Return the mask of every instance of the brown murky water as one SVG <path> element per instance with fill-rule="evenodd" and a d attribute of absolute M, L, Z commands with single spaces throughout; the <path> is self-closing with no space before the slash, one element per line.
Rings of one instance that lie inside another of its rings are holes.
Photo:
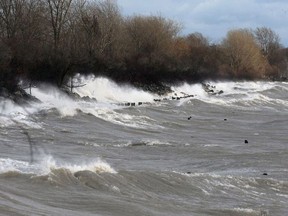
<path fill-rule="evenodd" d="M 288 84 L 284 83 L 247 82 L 241 83 L 213 83 L 217 89 L 225 91 L 220 95 L 208 95 L 200 85 L 182 85 L 173 89 L 179 93 L 195 94 L 194 98 L 153 102 L 155 96 L 127 87 L 120 87 L 104 79 L 95 79 L 83 89 L 79 89 L 79 94 L 92 96 L 99 93 L 98 102 L 81 102 L 70 99 L 55 90 L 34 89 L 34 95 L 44 102 L 40 104 L 34 104 L 24 109 L 6 100 L 1 99 L 0 118 L 0 215 L 113 215 L 117 216 L 154 215 L 160 216 L 175 215 L 231 215 L 235 216 L 288 215 L 288 137 Z M 128 101 L 135 100 L 152 103 L 133 107 L 124 107 L 115 105 L 126 97 Z M 30 148 L 26 133 L 30 136 L 33 152 L 33 162 L 31 162 Z M 95 92 L 94 86 L 101 86 L 101 92 Z"/>

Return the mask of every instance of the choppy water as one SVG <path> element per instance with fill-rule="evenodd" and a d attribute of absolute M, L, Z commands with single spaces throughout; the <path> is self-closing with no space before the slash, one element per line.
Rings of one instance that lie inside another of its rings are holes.
<path fill-rule="evenodd" d="M 204 91 L 201 85 L 184 85 L 172 88 L 180 95 L 184 92 L 196 96 L 180 100 L 152 101 L 158 96 L 126 86 L 118 86 L 107 79 L 90 77 L 82 80 L 88 85 L 76 90 L 82 96 L 96 97 L 98 102 L 74 101 L 58 91 L 48 86 L 41 86 L 32 90 L 32 94 L 41 100 L 42 104 L 33 104 L 24 108 L 2 99 L 0 109 L 0 215 L 132 215 L 157 215 L 161 216 L 174 215 L 260 216 L 269 215 L 278 216 L 288 215 L 288 150 L 287 146 L 288 114 L 288 83 L 271 82 L 228 82 L 210 83 L 225 92 L 220 95 L 210 95 Z M 141 106 L 127 107 L 118 104 L 125 102 L 150 102 Z M 30 157 L 29 136 L 33 147 L 33 163 Z M 248 139 L 248 144 L 243 143 Z"/>

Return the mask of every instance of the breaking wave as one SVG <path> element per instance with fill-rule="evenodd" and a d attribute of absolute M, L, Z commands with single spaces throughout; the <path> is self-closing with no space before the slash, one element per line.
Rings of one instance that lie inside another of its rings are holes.
<path fill-rule="evenodd" d="M 18 173 L 19 174 L 28 174 L 37 176 L 48 175 L 51 171 L 55 170 L 64 169 L 69 170 L 72 174 L 80 171 L 89 171 L 97 173 L 104 173 L 102 172 L 111 173 L 116 173 L 116 171 L 107 163 L 99 159 L 92 161 L 84 163 L 73 163 L 59 162 L 55 160 L 52 156 L 44 156 L 43 160 L 33 163 L 23 161 L 15 160 L 8 158 L 0 158 L 0 174 Z"/>
<path fill-rule="evenodd" d="M 134 103 L 143 102 L 153 102 L 153 99 L 157 97 L 155 94 L 152 94 L 128 85 L 119 85 L 112 81 L 106 78 L 101 77 L 89 76 L 86 77 L 82 76 L 78 77 L 76 76 L 80 83 L 86 85 L 75 89 L 76 93 L 83 97 L 88 97 L 97 99 L 97 101 L 102 102 L 116 103 L 129 102 L 136 102 Z"/>
<path fill-rule="evenodd" d="M 185 91 L 185 94 L 194 94 L 194 99 L 210 104 L 245 109 L 254 109 L 258 107 L 281 109 L 288 109 L 287 95 L 288 91 L 288 83 L 274 82 L 262 82 L 206 82 L 212 88 L 208 89 L 212 92 L 208 92 L 207 89 L 203 88 L 203 84 L 184 84 L 180 86 L 173 87 L 172 89 L 176 92 L 180 93 Z M 191 100 L 189 98 L 186 102 Z"/>
<path fill-rule="evenodd" d="M 179 97 L 175 106 L 181 106 L 194 101 L 199 101 L 206 104 L 224 107 L 230 107 L 242 109 L 262 109 L 264 108 L 284 111 L 288 110 L 288 102 L 287 98 L 288 88 L 288 84 L 279 82 L 206 82 L 212 88 L 208 91 L 200 84 L 189 84 L 185 83 L 179 86 L 171 86 L 173 92 L 161 97 L 151 93 L 140 90 L 128 85 L 119 85 L 107 78 L 90 76 L 82 76 L 76 75 L 75 79 L 83 86 L 72 90 L 86 100 L 71 97 L 66 93 L 54 87 L 45 85 L 40 85 L 32 89 L 32 95 L 41 101 L 41 103 L 33 103 L 23 106 L 18 105 L 7 99 L 0 100 L 0 127 L 5 127 L 16 123 L 35 128 L 42 128 L 41 123 L 37 123 L 33 115 L 42 112 L 47 112 L 56 111 L 62 117 L 66 117 L 78 115 L 79 113 L 90 114 L 98 118 L 111 123 L 136 128 L 156 128 L 160 127 L 154 119 L 143 114 L 135 113 L 131 112 L 123 114 L 121 110 L 127 108 L 123 103 L 136 103 L 136 110 L 140 101 L 142 106 L 160 106 Z M 188 95 L 193 95 L 193 97 L 184 97 Z"/>

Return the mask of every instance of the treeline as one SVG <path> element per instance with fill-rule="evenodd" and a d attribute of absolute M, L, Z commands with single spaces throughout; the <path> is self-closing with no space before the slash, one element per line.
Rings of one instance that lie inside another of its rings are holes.
<path fill-rule="evenodd" d="M 184 81 L 192 82 L 207 79 L 245 79 L 280 78 L 287 69 L 288 51 L 281 46 L 279 36 L 269 28 L 263 27 L 254 30 L 246 29 L 238 29 L 229 31 L 221 43 L 212 45 L 207 38 L 200 33 L 192 33 L 186 36 L 180 36 L 181 25 L 174 21 L 158 16 L 139 16 L 123 17 L 115 0 L 106 0 L 0 0 L 0 86 L 13 90 L 17 85 L 20 78 L 33 82 L 42 81 L 52 83 L 62 87 L 72 75 L 76 73 L 103 75 L 120 82 L 129 82 L 137 85 Z"/>

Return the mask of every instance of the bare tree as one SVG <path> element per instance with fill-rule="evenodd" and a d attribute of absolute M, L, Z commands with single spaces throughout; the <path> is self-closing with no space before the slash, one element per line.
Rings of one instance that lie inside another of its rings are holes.
<path fill-rule="evenodd" d="M 4 32 L 1 32 L 8 38 L 13 38 L 16 34 L 16 33 L 20 26 L 21 20 L 23 17 L 25 2 L 25 0 L 0 0 L 0 18 L 2 22 L 1 22 Z"/>
<path fill-rule="evenodd" d="M 225 50 L 227 57 L 228 62 L 233 71 L 235 76 L 244 78 L 259 77 L 257 78 L 263 77 L 267 66 L 267 62 L 265 58 L 261 54 L 260 48 L 256 42 L 253 34 L 250 30 L 244 29 L 240 29 L 236 30 L 228 31 L 227 35 L 222 44 Z"/>
<path fill-rule="evenodd" d="M 74 24 L 73 31 L 73 39 L 78 45 L 78 52 L 82 52 L 80 59 L 85 62 L 90 62 L 94 60 L 100 61 L 106 64 L 108 61 L 113 62 L 119 53 L 119 40 L 121 39 L 122 31 L 122 27 L 123 20 L 118 7 L 115 1 L 110 0 L 94 1 L 78 0 L 73 7 Z"/>
<path fill-rule="evenodd" d="M 189 35 L 185 38 L 186 40 L 186 42 L 189 48 L 188 58 L 189 62 L 189 67 L 194 73 L 198 73 L 205 68 L 207 63 L 206 61 L 208 57 L 209 43 L 207 38 L 205 37 L 200 33 L 194 33 Z"/>
<path fill-rule="evenodd" d="M 278 35 L 271 29 L 266 27 L 260 27 L 262 28 L 257 28 L 255 31 L 255 35 L 258 43 L 260 46 L 262 52 L 268 59 L 270 63 L 270 61 L 275 53 L 281 48 L 280 39 Z"/>
<path fill-rule="evenodd" d="M 100 34 L 99 23 L 98 17 L 97 10 L 89 4 L 84 0 L 82 0 L 77 2 L 75 13 L 77 17 L 76 24 L 76 28 L 79 30 L 77 35 L 74 35 L 81 40 L 79 45 L 84 45 L 84 50 L 83 50 L 86 54 L 87 55 L 88 53 L 88 58 L 91 58 L 95 56 L 95 53 L 97 49 L 97 42 L 99 39 Z M 80 33 L 81 35 L 78 34 Z"/>
<path fill-rule="evenodd" d="M 53 32 L 54 50 L 57 51 L 59 46 L 60 41 L 62 32 L 65 25 L 67 21 L 67 16 L 70 10 L 70 5 L 71 7 L 72 0 L 45 0 L 47 1 L 50 17 L 51 24 Z"/>
<path fill-rule="evenodd" d="M 112 45 L 116 38 L 117 32 L 119 30 L 119 26 L 122 19 L 118 6 L 115 0 L 107 0 L 103 1 L 98 2 L 98 14 L 99 26 L 101 35 L 99 43 L 99 50 L 101 54 L 107 50 L 109 53 L 111 50 Z"/>
<path fill-rule="evenodd" d="M 190 47 L 198 47 L 209 46 L 209 42 L 207 38 L 200 33 L 196 32 L 196 33 L 189 34 L 186 38 L 187 42 Z"/>
<path fill-rule="evenodd" d="M 141 16 L 134 16 L 136 17 L 131 17 L 126 20 L 126 24 L 128 55 L 134 58 L 141 64 L 153 65 L 154 64 L 162 64 L 165 58 L 172 52 L 173 48 L 174 41 L 179 32 L 180 28 L 179 24 L 171 20 L 166 19 L 160 16 L 151 16 L 147 17 Z"/>

